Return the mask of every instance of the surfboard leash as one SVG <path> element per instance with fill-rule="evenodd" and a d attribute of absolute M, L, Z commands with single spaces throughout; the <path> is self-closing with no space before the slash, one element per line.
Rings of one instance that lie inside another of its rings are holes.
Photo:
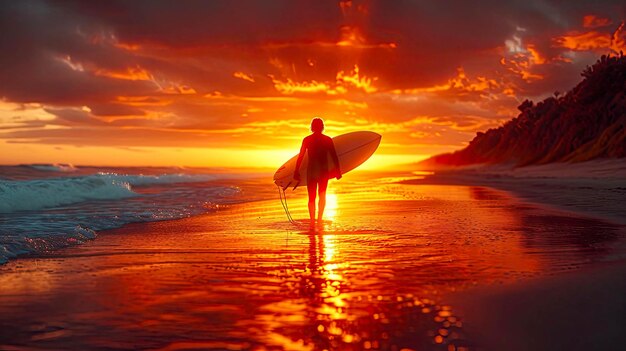
<path fill-rule="evenodd" d="M 293 219 L 288 208 L 288 206 L 285 191 L 284 189 L 277 185 L 278 190 L 279 192 L 279 196 L 281 201 L 281 205 L 282 205 L 285 212 L 290 223 L 295 224 L 297 223 L 293 220 Z"/>

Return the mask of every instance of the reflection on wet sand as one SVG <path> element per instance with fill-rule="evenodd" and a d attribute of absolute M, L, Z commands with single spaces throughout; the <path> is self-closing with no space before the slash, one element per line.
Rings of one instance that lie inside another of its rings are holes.
<path fill-rule="evenodd" d="M 554 269 L 571 269 L 576 267 L 580 264 L 611 253 L 612 246 L 623 234 L 622 226 L 593 218 L 582 217 L 575 214 L 543 209 L 533 205 L 509 201 L 507 212 L 514 213 L 518 221 L 515 225 L 514 231 L 521 233 L 520 243 L 524 253 L 534 252 L 541 253 L 543 264 Z M 481 200 L 483 204 L 495 203 L 507 203 L 506 193 L 483 187 L 469 186 L 471 198 Z"/>
<path fill-rule="evenodd" d="M 48 257 L 19 260 L 0 267 L 0 348 L 96 349 L 231 350 L 251 349 L 258 350 L 467 350 L 476 349 L 464 323 L 442 296 L 447 292 L 514 281 L 541 274 L 560 272 L 606 259 L 619 251 L 613 244 L 624 238 L 623 228 L 536 207 L 516 201 L 505 193 L 482 187 L 382 184 L 364 190 L 359 182 L 344 182 L 334 188 L 327 205 L 328 220 L 320 231 L 301 230 L 286 222 L 278 201 L 261 201 L 225 208 L 215 214 L 176 221 L 128 226 L 82 246 L 51 253 Z M 305 200 L 296 198 L 290 203 L 295 218 L 306 218 Z"/>
<path fill-rule="evenodd" d="M 255 315 L 255 323 L 243 322 L 238 325 L 246 326 L 256 339 L 263 340 L 263 344 L 288 349 L 311 350 L 343 350 L 380 349 L 384 350 L 436 349 L 439 344 L 446 350 L 468 350 L 468 341 L 464 339 L 461 320 L 453 314 L 452 307 L 438 304 L 429 298 L 389 291 L 380 291 L 359 288 L 342 274 L 358 275 L 358 268 L 352 268 L 348 262 L 342 262 L 342 254 L 337 246 L 337 235 L 321 230 L 298 233 L 308 237 L 308 261 L 304 269 L 291 271 L 282 279 L 286 282 L 281 290 L 291 298 L 262 306 L 259 313 Z"/>

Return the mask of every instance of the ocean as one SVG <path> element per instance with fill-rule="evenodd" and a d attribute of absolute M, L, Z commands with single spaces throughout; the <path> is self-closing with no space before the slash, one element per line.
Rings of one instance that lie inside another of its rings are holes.
<path fill-rule="evenodd" d="M 220 169 L 148 168 L 81 167 L 59 164 L 28 164 L 30 165 L 0 166 L 0 264 L 21 255 L 31 255 L 85 242 L 96 237 L 98 231 L 117 228 L 129 223 L 147 222 L 178 219 L 215 211 L 219 206 L 253 200 L 254 196 L 245 197 L 237 184 L 259 175 L 252 173 L 227 173 Z"/>

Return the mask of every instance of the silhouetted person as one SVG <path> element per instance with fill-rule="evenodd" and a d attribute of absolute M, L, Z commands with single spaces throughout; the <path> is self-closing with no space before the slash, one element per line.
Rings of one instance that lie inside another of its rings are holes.
<path fill-rule="evenodd" d="M 319 190 L 319 210 L 317 219 L 321 223 L 326 202 L 326 193 L 328 181 L 331 177 L 342 178 L 338 158 L 332 139 L 322 133 L 324 129 L 324 121 L 320 118 L 314 118 L 311 122 L 311 128 L 312 134 L 304 138 L 296 164 L 296 169 L 294 173 L 294 180 L 300 180 L 300 176 L 299 172 L 301 164 L 306 152 L 308 152 L 307 179 L 308 201 L 308 206 L 311 226 L 315 225 L 315 207 L 316 191 Z M 329 161 L 329 156 L 334 163 L 334 167 L 330 170 Z"/>

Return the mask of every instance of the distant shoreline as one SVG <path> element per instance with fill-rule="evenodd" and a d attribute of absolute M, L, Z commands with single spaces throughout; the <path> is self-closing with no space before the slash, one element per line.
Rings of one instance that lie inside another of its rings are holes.
<path fill-rule="evenodd" d="M 626 159 L 601 160 L 572 164 L 552 164 L 514 168 L 505 165 L 495 166 L 478 165 L 471 167 L 464 167 L 435 170 L 433 175 L 427 176 L 423 179 L 400 181 L 404 184 L 443 184 L 487 186 L 510 192 L 527 201 L 605 220 L 622 225 L 626 225 L 626 209 L 623 205 L 626 194 Z"/>

